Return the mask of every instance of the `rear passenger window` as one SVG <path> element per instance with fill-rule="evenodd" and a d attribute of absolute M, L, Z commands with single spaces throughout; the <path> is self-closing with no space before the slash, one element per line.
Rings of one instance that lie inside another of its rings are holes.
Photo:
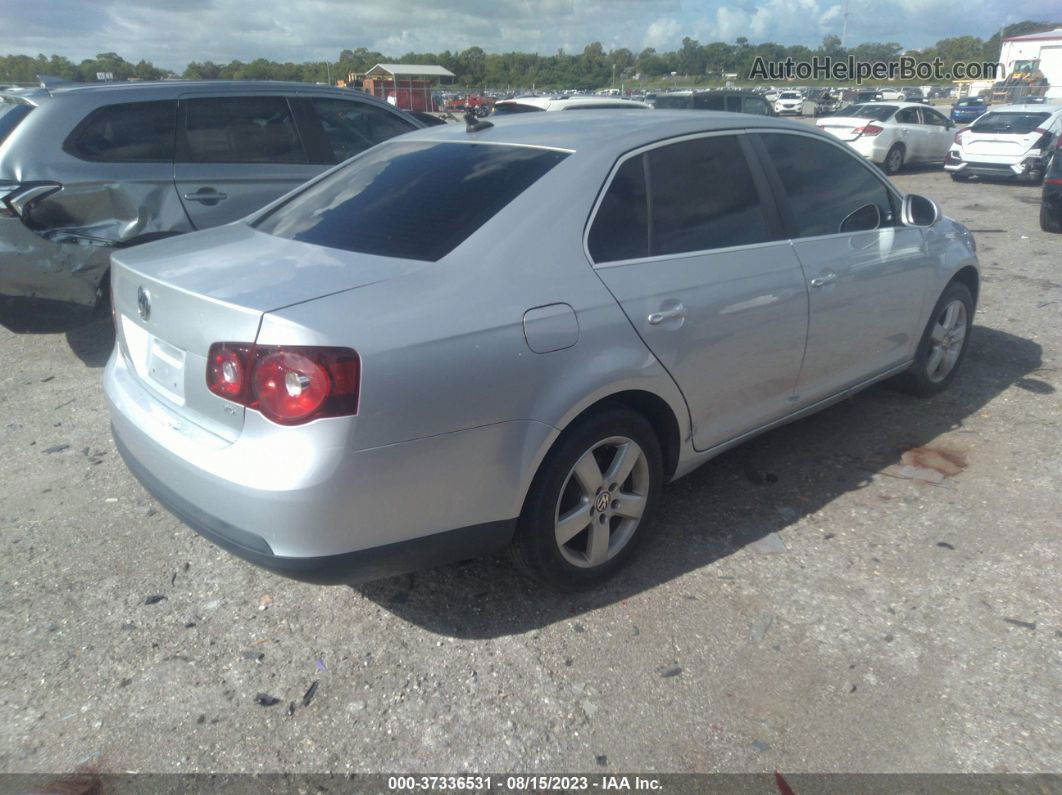
<path fill-rule="evenodd" d="M 155 101 L 112 105 L 99 108 L 91 114 L 73 131 L 64 144 L 64 150 L 81 159 L 106 162 L 173 161 L 177 105 L 176 101 Z"/>
<path fill-rule="evenodd" d="M 781 180 L 796 220 L 798 237 L 806 237 L 839 233 L 843 222 L 852 214 L 870 204 L 877 205 L 883 227 L 895 225 L 893 199 L 884 182 L 855 155 L 829 143 L 800 135 L 778 134 L 761 134 L 762 139 Z"/>
<path fill-rule="evenodd" d="M 648 224 L 644 166 L 644 154 L 629 159 L 619 168 L 608 189 L 597 212 L 588 237 L 588 250 L 595 263 L 600 263 L 645 257 L 648 253 Z"/>
<path fill-rule="evenodd" d="M 765 101 L 758 97 L 752 97 L 746 96 L 742 98 L 743 108 L 743 112 L 747 113 L 763 115 L 770 115 L 769 107 Z"/>
<path fill-rule="evenodd" d="M 765 242 L 772 239 L 746 159 L 736 136 L 716 136 L 673 144 L 649 151 L 651 207 L 650 255 L 674 254 Z"/>
<path fill-rule="evenodd" d="M 716 94 L 705 93 L 693 95 L 692 107 L 695 109 L 710 110 L 724 110 L 724 100 L 723 96 Z"/>
<path fill-rule="evenodd" d="M 265 97 L 231 97 L 182 100 L 186 110 L 182 149 L 178 157 L 182 162 L 257 163 L 306 163 L 307 159 L 285 97 L 269 96 Z"/>
<path fill-rule="evenodd" d="M 732 112 L 741 112 L 741 106 L 742 98 L 739 96 L 726 96 L 726 110 Z"/>
<path fill-rule="evenodd" d="M 332 150 L 332 163 L 341 162 L 385 140 L 414 129 L 413 125 L 404 121 L 391 112 L 365 103 L 338 99 L 316 98 L 311 100 L 315 115 Z"/>

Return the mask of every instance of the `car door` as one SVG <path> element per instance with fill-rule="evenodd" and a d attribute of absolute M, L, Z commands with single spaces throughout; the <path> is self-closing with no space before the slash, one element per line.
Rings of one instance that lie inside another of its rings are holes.
<path fill-rule="evenodd" d="M 898 109 L 892 120 L 897 129 L 897 139 L 905 145 L 905 161 L 910 162 L 924 159 L 927 155 L 926 131 L 919 115 L 917 107 L 907 107 Z"/>
<path fill-rule="evenodd" d="M 920 321 L 931 265 L 921 229 L 901 224 L 899 196 L 879 171 L 839 144 L 800 132 L 761 132 L 755 142 L 766 160 L 768 175 L 780 198 L 781 218 L 792 236 L 793 248 L 805 271 L 810 299 L 807 346 L 796 392 L 796 404 L 808 405 L 911 360 L 921 332 Z"/>
<path fill-rule="evenodd" d="M 807 326 L 807 291 L 801 266 L 784 234 L 761 171 L 747 156 L 743 136 L 732 132 L 701 135 L 658 144 L 630 154 L 619 162 L 587 229 L 587 251 L 600 278 L 610 290 L 649 349 L 668 370 L 684 394 L 691 412 L 694 448 L 704 451 L 788 413 L 804 349 Z"/>
<path fill-rule="evenodd" d="M 174 165 L 174 181 L 189 218 L 196 228 L 201 229 L 231 222 L 246 216 L 321 172 L 326 166 L 311 162 L 297 126 L 288 99 L 282 94 L 183 95 L 179 100 L 177 150 Z"/>
<path fill-rule="evenodd" d="M 954 140 L 953 123 L 939 112 L 928 107 L 924 107 L 919 109 L 926 132 L 927 152 L 926 157 L 928 161 L 938 163 L 943 161 Z"/>

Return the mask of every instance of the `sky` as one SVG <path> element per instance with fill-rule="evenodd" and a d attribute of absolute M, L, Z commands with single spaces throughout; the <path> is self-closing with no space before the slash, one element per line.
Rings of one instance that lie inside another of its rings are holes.
<path fill-rule="evenodd" d="M 112 50 L 132 62 L 144 59 L 179 72 L 190 60 L 223 62 L 261 57 L 278 61 L 336 60 L 341 49 L 363 47 L 396 57 L 407 52 L 458 51 L 477 44 L 488 52 L 578 52 L 589 42 L 600 41 L 606 49 L 654 47 L 661 51 L 677 49 L 685 35 L 701 41 L 733 41 L 741 35 L 752 41 L 817 46 L 825 35 L 842 33 L 845 0 L 493 0 L 253 0 L 10 0 L 0 3 L 0 54 L 61 54 L 76 61 Z M 847 46 L 870 41 L 895 41 L 907 48 L 921 48 L 947 36 L 972 35 L 987 39 L 1006 22 L 1059 18 L 1058 0 L 1025 0 L 1018 5 L 995 0 L 966 0 L 959 5 L 953 0 L 848 0 Z"/>

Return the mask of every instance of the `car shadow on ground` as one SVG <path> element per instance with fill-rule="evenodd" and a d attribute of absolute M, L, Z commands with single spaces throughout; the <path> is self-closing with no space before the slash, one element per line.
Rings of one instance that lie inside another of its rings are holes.
<path fill-rule="evenodd" d="M 555 593 L 524 578 L 503 554 L 362 585 L 354 590 L 400 618 L 440 635 L 482 639 L 530 631 L 621 601 L 694 570 L 706 567 L 752 543 L 767 550 L 784 548 L 786 528 L 845 493 L 868 486 L 871 476 L 898 464 L 903 450 L 930 445 L 942 433 L 963 430 L 964 420 L 979 413 L 988 402 L 1010 387 L 1041 395 L 1054 393 L 1054 387 L 1035 376 L 1042 363 L 1039 344 L 992 328 L 976 326 L 962 370 L 948 390 L 931 400 L 918 400 L 881 384 L 810 418 L 779 428 L 724 454 L 666 488 L 652 532 L 629 567 L 598 590 L 573 595 Z M 968 443 L 948 445 L 961 455 L 976 447 L 977 436 L 971 432 Z M 887 521 L 888 502 L 882 500 L 882 519 Z"/>
<path fill-rule="evenodd" d="M 0 324 L 15 334 L 53 334 L 64 333 L 73 352 L 87 367 L 98 368 L 105 365 L 115 342 L 114 331 L 108 302 L 93 308 L 46 300 L 22 298 L 0 298 Z"/>

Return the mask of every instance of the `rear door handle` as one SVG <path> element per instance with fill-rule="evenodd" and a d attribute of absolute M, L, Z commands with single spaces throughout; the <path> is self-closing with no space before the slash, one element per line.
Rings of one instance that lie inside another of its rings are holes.
<path fill-rule="evenodd" d="M 668 320 L 676 319 L 685 317 L 686 313 L 685 307 L 681 304 L 669 309 L 649 314 L 647 319 L 650 325 L 658 325 Z"/>
<path fill-rule="evenodd" d="M 206 203 L 214 203 L 228 198 L 227 194 L 219 192 L 211 188 L 202 188 L 198 191 L 193 193 L 186 193 L 182 195 L 185 200 Z"/>
<path fill-rule="evenodd" d="M 837 281 L 838 276 L 835 272 L 827 271 L 820 274 L 820 275 L 809 280 L 810 287 L 818 289 L 822 288 Z"/>

